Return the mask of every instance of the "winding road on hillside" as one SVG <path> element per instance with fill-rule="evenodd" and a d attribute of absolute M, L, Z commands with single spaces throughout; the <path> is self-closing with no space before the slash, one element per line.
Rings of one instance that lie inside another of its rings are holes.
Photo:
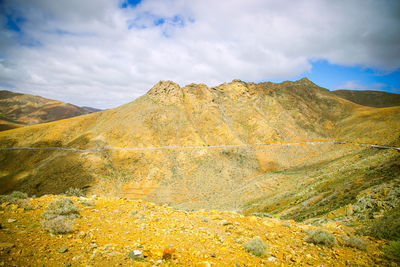
<path fill-rule="evenodd" d="M 22 147 L 0 148 L 0 151 L 11 150 L 62 150 L 74 152 L 99 152 L 109 150 L 121 150 L 144 151 L 148 150 L 183 149 L 204 149 L 227 148 L 254 147 L 277 146 L 305 145 L 311 145 L 327 143 L 338 144 L 352 145 L 365 146 L 372 148 L 379 149 L 392 149 L 396 150 L 400 153 L 400 147 L 394 147 L 371 144 L 355 143 L 330 140 L 312 140 L 310 141 L 287 142 L 265 143 L 250 144 L 224 145 L 195 146 L 171 146 L 149 147 L 136 147 L 132 148 L 118 147 L 110 147 L 87 149 L 74 148 L 58 147 Z"/>

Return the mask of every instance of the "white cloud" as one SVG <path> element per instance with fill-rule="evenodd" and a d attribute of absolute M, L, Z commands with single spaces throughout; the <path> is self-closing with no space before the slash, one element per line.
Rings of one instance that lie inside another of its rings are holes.
<path fill-rule="evenodd" d="M 4 27 L 0 33 L 0 77 L 0 82 L 14 85 L 19 91 L 37 94 L 81 105 L 108 108 L 125 103 L 145 93 L 153 84 L 162 79 L 174 80 L 183 86 L 194 81 L 214 85 L 237 78 L 254 81 L 266 79 L 295 77 L 311 69 L 310 59 L 325 59 L 334 64 L 359 65 L 387 70 L 394 70 L 400 68 L 400 14 L 400 5 L 398 1 L 355 0 L 351 1 L 323 1 L 309 0 L 295 1 L 251 0 L 247 1 L 233 0 L 220 1 L 208 0 L 144 0 L 134 8 L 120 9 L 119 1 L 99 0 L 95 1 L 5 0 L 3 13 L 23 17 L 25 22 L 18 24 L 23 33 L 16 33 Z M 6 18 L 2 16 L 4 26 Z M 159 18 L 159 25 L 154 25 Z"/>

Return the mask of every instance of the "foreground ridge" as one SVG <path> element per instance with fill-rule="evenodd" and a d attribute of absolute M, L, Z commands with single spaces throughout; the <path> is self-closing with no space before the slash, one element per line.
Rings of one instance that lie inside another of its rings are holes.
<path fill-rule="evenodd" d="M 207 210 L 190 211 L 178 210 L 166 205 L 159 205 L 140 200 L 129 200 L 121 198 L 81 197 L 69 197 L 79 210 L 80 217 L 75 220 L 72 232 L 65 234 L 52 235 L 45 231 L 40 225 L 44 219 L 43 215 L 50 203 L 66 196 L 46 195 L 39 198 L 26 199 L 23 203 L 14 204 L 5 202 L 0 206 L 2 229 L 0 233 L 1 244 L 0 261 L 7 265 L 35 266 L 42 265 L 58 266 L 62 265 L 121 266 L 133 265 L 140 266 L 256 266 L 264 265 L 273 266 L 298 266 L 303 264 L 317 266 L 337 266 L 352 265 L 369 266 L 377 264 L 388 265 L 378 247 L 384 242 L 368 237 L 357 238 L 366 244 L 365 248 L 350 247 L 345 241 L 354 234 L 354 230 L 342 224 L 333 222 L 319 227 L 271 218 L 247 217 L 234 212 Z M 334 245 L 316 245 L 309 240 L 309 231 L 325 231 L 337 240 Z M 255 238 L 265 244 L 266 250 L 261 256 L 255 256 L 245 248 L 247 243 Z"/>

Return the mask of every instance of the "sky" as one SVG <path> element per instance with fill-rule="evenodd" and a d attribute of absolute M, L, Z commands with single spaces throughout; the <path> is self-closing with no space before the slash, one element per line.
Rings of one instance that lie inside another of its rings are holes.
<path fill-rule="evenodd" d="M 296 80 L 306 76 L 316 84 L 328 89 L 377 90 L 400 93 L 400 0 L 300 0 L 293 1 L 273 0 L 71 0 L 65 1 L 43 0 L 0 0 L 0 89 L 37 95 L 78 105 L 105 109 L 112 108 L 131 101 L 144 94 L 160 80 L 172 80 L 183 86 L 192 83 L 202 83 L 213 86 L 236 79 L 253 82 Z"/>

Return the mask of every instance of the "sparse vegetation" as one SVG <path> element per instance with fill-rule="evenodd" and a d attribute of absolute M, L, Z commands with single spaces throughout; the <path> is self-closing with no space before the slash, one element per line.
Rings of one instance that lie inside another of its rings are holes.
<path fill-rule="evenodd" d="M 337 244 L 337 242 L 335 236 L 327 231 L 322 229 L 318 229 L 316 230 L 312 230 L 308 232 L 308 237 L 306 238 L 306 242 L 322 245 L 329 246 L 327 247 L 332 247 Z"/>
<path fill-rule="evenodd" d="M 384 253 L 386 257 L 390 259 L 400 263 L 400 240 L 396 241 L 393 241 L 388 245 L 384 247 Z"/>
<path fill-rule="evenodd" d="M 44 220 L 42 222 L 42 227 L 46 230 L 53 234 L 62 234 L 71 232 L 73 229 L 74 219 L 80 216 L 78 208 L 75 205 L 71 199 L 67 198 L 60 198 L 50 204 L 47 210 L 43 214 L 42 216 Z"/>
<path fill-rule="evenodd" d="M 400 207 L 387 211 L 384 216 L 362 231 L 371 236 L 375 237 L 379 239 L 396 240 L 400 240 Z"/>
<path fill-rule="evenodd" d="M 257 237 L 245 243 L 244 246 L 245 250 L 254 255 L 260 257 L 265 257 L 268 255 L 267 250 L 268 247 L 267 246 L 260 237 Z"/>
<path fill-rule="evenodd" d="M 0 195 L 0 203 L 9 202 L 7 203 L 12 203 L 16 204 L 18 200 L 24 199 L 28 198 L 28 195 L 25 193 L 18 191 L 14 191 L 10 194 L 6 195 Z"/>
<path fill-rule="evenodd" d="M 65 193 L 66 196 L 70 196 L 83 197 L 86 195 L 84 191 L 85 190 L 79 189 L 81 188 L 76 188 L 70 187 Z"/>

